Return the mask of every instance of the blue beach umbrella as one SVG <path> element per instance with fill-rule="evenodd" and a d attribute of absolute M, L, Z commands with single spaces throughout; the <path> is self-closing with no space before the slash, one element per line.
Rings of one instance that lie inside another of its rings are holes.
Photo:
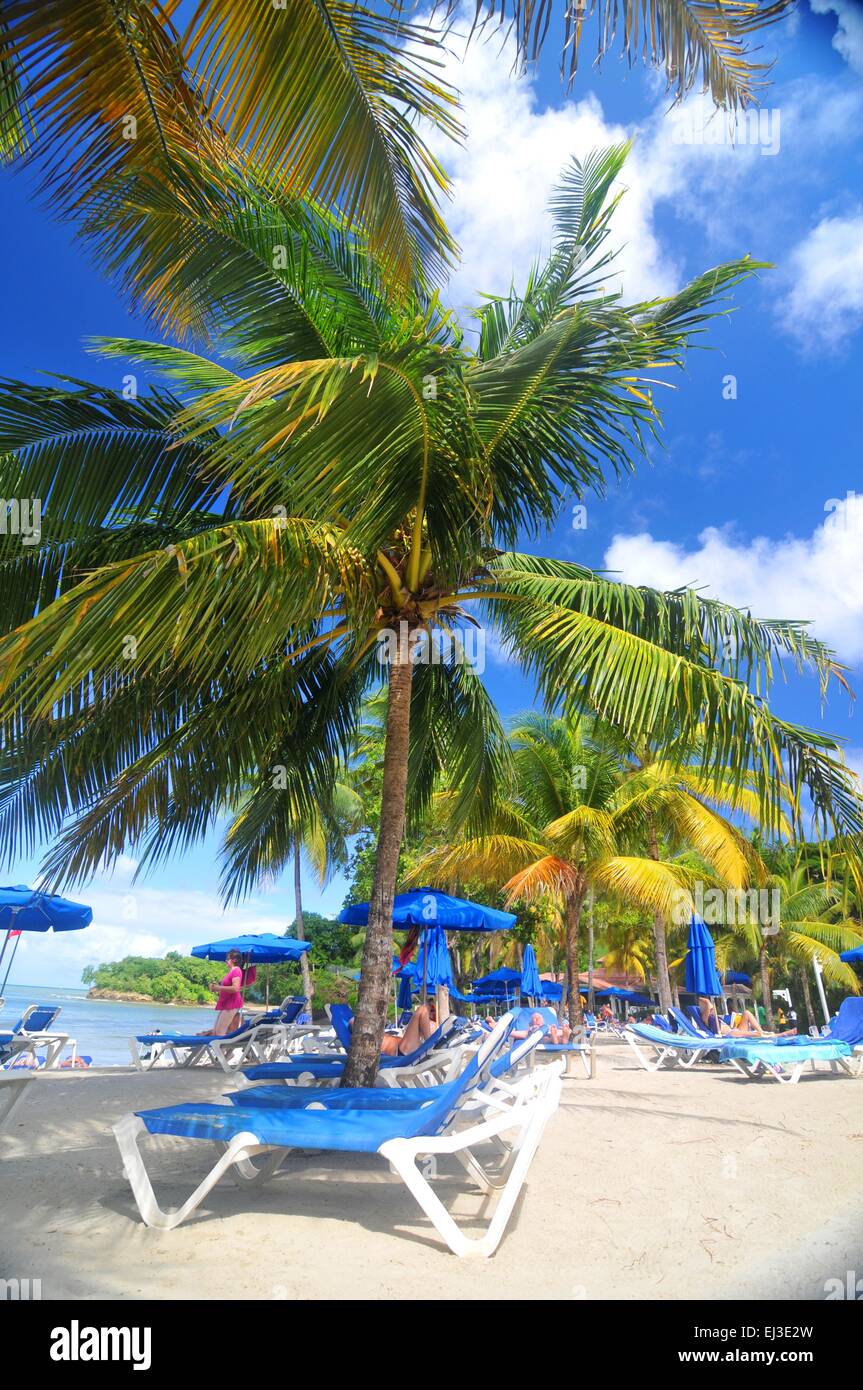
<path fill-rule="evenodd" d="M 686 990 L 697 995 L 713 998 L 720 997 L 724 992 L 716 967 L 714 942 L 703 920 L 697 914 L 692 914 L 685 961 L 685 980 Z"/>
<path fill-rule="evenodd" d="M 426 886 L 394 896 L 392 923 L 396 928 L 416 928 L 425 932 L 435 927 L 448 931 L 479 931 L 492 932 L 509 930 L 517 921 L 516 915 L 465 900 Z M 346 925 L 368 926 L 369 902 L 350 905 L 339 914 L 339 921 Z"/>
<path fill-rule="evenodd" d="M 863 945 L 841 953 L 839 958 L 844 962 L 854 964 L 863 965 Z"/>
<path fill-rule="evenodd" d="M 535 999 L 543 996 L 542 985 L 540 980 L 537 962 L 533 946 L 529 944 L 524 948 L 520 986 L 522 995 Z"/>
<path fill-rule="evenodd" d="M 411 1009 L 412 1005 L 412 984 L 411 977 L 406 974 L 402 974 L 399 978 L 397 997 L 397 1007 L 399 1011 L 403 1011 Z"/>
<path fill-rule="evenodd" d="M 236 950 L 250 963 L 263 964 L 296 961 L 306 952 L 310 950 L 310 943 L 292 938 L 263 933 L 251 935 L 239 935 L 235 937 L 194 946 L 191 953 L 194 957 L 216 961 L 225 960 L 229 951 Z"/>
<path fill-rule="evenodd" d="M 0 888 L 0 930 L 13 931 L 34 931 L 38 932 L 76 930 L 84 928 L 92 922 L 92 908 L 58 896 L 48 894 L 20 885 Z"/>
<path fill-rule="evenodd" d="M 595 991 L 595 997 L 604 999 L 615 998 L 637 1005 L 651 1005 L 654 1001 L 640 992 L 613 986 Z"/>
<path fill-rule="evenodd" d="M 26 931 L 42 932 L 80 930 L 92 923 L 92 908 L 84 905 L 22 885 L 0 887 L 0 930 L 6 933 L 0 953 L 1 965 L 10 941 L 14 941 L 0 993 L 5 989 L 20 939 L 20 934 Z"/>
<path fill-rule="evenodd" d="M 518 920 L 514 914 L 477 904 L 428 887 L 424 887 L 394 896 L 392 919 L 394 926 L 427 928 L 438 926 L 445 930 L 484 931 L 492 932 L 509 930 Z M 339 921 L 346 925 L 364 926 L 368 924 L 369 903 L 351 904 L 339 914 Z"/>
<path fill-rule="evenodd" d="M 521 981 L 521 972 L 506 967 L 502 967 L 472 982 L 472 990 L 480 996 L 504 1002 L 508 1005 L 515 1000 L 519 992 Z"/>
<path fill-rule="evenodd" d="M 480 991 L 485 990 L 501 992 L 506 989 L 519 985 L 521 978 L 520 972 L 507 967 L 502 967 L 485 976 L 473 981 L 473 989 Z"/>
<path fill-rule="evenodd" d="M 426 990 L 451 989 L 454 983 L 451 963 L 445 933 L 441 927 L 437 926 L 423 933 L 417 964 L 418 978 L 424 983 Z"/>

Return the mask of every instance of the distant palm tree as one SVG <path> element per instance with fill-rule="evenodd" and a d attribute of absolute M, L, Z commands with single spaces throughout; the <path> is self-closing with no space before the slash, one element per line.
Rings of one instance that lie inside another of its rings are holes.
<path fill-rule="evenodd" d="M 768 1026 L 773 1028 L 772 977 L 777 968 L 786 976 L 794 967 L 804 983 L 804 1000 L 811 1027 L 812 1015 L 807 973 L 817 956 L 827 985 L 841 988 L 852 994 L 863 993 L 863 987 L 854 969 L 840 959 L 840 953 L 863 944 L 863 931 L 860 924 L 841 916 L 842 886 L 840 882 L 813 882 L 807 869 L 799 864 L 786 872 L 765 874 L 764 881 L 769 890 L 778 890 L 780 910 L 778 923 L 765 924 L 748 917 L 734 923 L 717 939 L 717 962 L 723 970 L 729 963 L 744 964 L 755 960 L 760 980 L 762 1001 Z M 779 928 L 764 933 L 764 925 Z"/>
<path fill-rule="evenodd" d="M 700 804 L 679 806 L 681 791 L 653 771 L 626 779 L 616 748 L 605 745 L 593 722 L 532 715 L 522 718 L 512 730 L 514 777 L 508 800 L 501 802 L 496 820 L 487 833 L 468 837 L 428 854 L 413 870 L 409 881 L 424 882 L 433 874 L 444 880 L 481 876 L 502 881 L 510 899 L 530 899 L 548 894 L 561 901 L 564 919 L 570 1020 L 574 1027 L 580 1021 L 579 954 L 581 919 L 588 893 L 592 888 L 668 919 L 689 902 L 689 870 L 678 860 L 661 860 L 657 854 L 638 851 L 634 832 L 654 806 L 670 819 L 673 811 L 679 835 L 734 882 L 744 881 L 747 866 L 744 837 L 721 817 Z"/>
<path fill-rule="evenodd" d="M 666 740 L 661 748 L 642 738 L 625 740 L 618 729 L 604 728 L 602 736 L 608 746 L 615 749 L 622 763 L 632 807 L 625 826 L 637 847 L 644 847 L 648 855 L 658 861 L 664 843 L 673 859 L 681 852 L 692 851 L 726 885 L 741 889 L 763 865 L 744 835 L 721 812 L 741 813 L 758 822 L 761 798 L 746 767 L 705 766 L 702 731 L 696 730 Z M 667 1011 L 672 1002 L 667 936 L 672 920 L 659 909 L 653 916 L 654 964 L 661 1010 Z M 777 830 L 790 832 L 786 816 L 777 816 Z"/>
<path fill-rule="evenodd" d="M 620 922 L 611 924 L 604 929 L 605 950 L 602 959 L 603 970 L 648 981 L 652 966 L 651 935 L 649 923 L 635 925 Z"/>
<path fill-rule="evenodd" d="M 322 888 L 347 861 L 347 838 L 361 827 L 363 812 L 362 802 L 339 768 L 334 769 L 328 800 L 311 808 L 296 793 L 297 768 L 272 767 L 269 781 L 260 782 L 247 796 L 227 829 L 222 850 L 224 865 L 222 881 L 226 902 L 239 897 L 262 882 L 271 881 L 292 861 L 295 908 L 295 937 L 305 941 L 301 869 L 305 859 Z M 303 992 L 312 1004 L 312 978 L 307 951 L 300 958 Z"/>

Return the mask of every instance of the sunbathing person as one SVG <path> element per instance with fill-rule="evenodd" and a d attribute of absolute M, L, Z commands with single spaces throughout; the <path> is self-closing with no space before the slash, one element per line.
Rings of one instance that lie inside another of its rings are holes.
<path fill-rule="evenodd" d="M 771 1035 L 765 1033 L 752 1013 L 748 1011 L 732 1016 L 732 1023 L 728 1024 L 719 1018 L 713 1000 L 701 997 L 698 1006 L 703 1025 L 707 1030 L 718 1035 L 744 1038 L 751 1037 L 766 1037 Z"/>
<path fill-rule="evenodd" d="M 513 1030 L 510 1036 L 512 1040 L 519 1040 L 526 1039 L 530 1034 L 540 1028 L 544 1029 L 547 1041 L 555 1045 L 566 1044 L 570 1042 L 572 1031 L 568 1021 L 560 1025 L 546 1023 L 546 1019 L 538 1012 L 534 1012 L 531 1016 L 529 1022 L 529 1028 Z"/>
<path fill-rule="evenodd" d="M 430 1008 L 426 1005 L 420 1005 L 414 1013 L 401 1036 L 393 1034 L 385 1034 L 382 1041 L 381 1054 L 385 1056 L 403 1056 L 411 1053 L 435 1031 L 436 1025 Z"/>

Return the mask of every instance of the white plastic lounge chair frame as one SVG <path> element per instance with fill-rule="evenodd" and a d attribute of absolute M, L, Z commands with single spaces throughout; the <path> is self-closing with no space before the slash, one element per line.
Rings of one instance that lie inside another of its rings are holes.
<path fill-rule="evenodd" d="M 416 1062 L 400 1066 L 383 1068 L 378 1071 L 375 1080 L 376 1087 L 423 1087 L 440 1084 L 454 1078 L 463 1064 L 467 1049 L 462 1045 L 451 1048 L 441 1048 L 433 1050 Z M 282 1085 L 303 1087 L 309 1085 L 338 1087 L 341 1082 L 341 1071 L 330 1077 L 317 1076 L 311 1071 L 298 1073 L 294 1076 L 281 1078 Z M 326 1060 L 334 1054 L 340 1061 L 344 1059 L 345 1053 L 323 1054 L 321 1060 Z M 289 1052 L 283 1060 L 290 1062 L 292 1057 Z"/>
<path fill-rule="evenodd" d="M 77 1042 L 67 1034 L 58 1032 L 52 1028 L 30 1032 L 27 1028 L 27 1019 L 40 1009 L 40 1005 L 31 1005 L 24 1011 L 18 1031 L 7 1037 L 3 1045 L 3 1052 L 0 1056 L 0 1070 L 8 1070 L 21 1057 L 29 1056 L 37 1061 L 37 1054 L 44 1050 L 44 1067 L 51 1070 L 56 1066 L 65 1047 L 70 1046 L 72 1061 L 77 1057 Z M 54 1017 L 61 1011 L 56 1009 Z"/>
<path fill-rule="evenodd" d="M 415 1086 L 431 1086 L 453 1079 L 460 1070 L 465 1058 L 483 1039 L 459 1034 L 449 1046 L 443 1046 L 449 1032 L 444 1024 L 444 1032 L 440 1042 L 413 1063 L 405 1060 L 404 1065 L 380 1067 L 374 1083 L 377 1087 Z M 330 1077 L 316 1077 L 312 1071 L 298 1072 L 295 1076 L 280 1078 L 288 1086 L 338 1086 L 341 1082 L 341 1072 Z M 346 1054 L 340 1045 L 335 1049 L 319 1050 L 308 1048 L 309 1055 L 319 1056 L 321 1062 L 345 1059 Z M 294 1060 L 289 1049 L 282 1060 L 290 1062 Z M 304 1042 L 301 1051 L 306 1052 L 306 1046 Z"/>
<path fill-rule="evenodd" d="M 20 1100 L 27 1086 L 32 1079 L 32 1075 L 25 1072 L 15 1073 L 0 1073 L 0 1131 L 8 1120 L 14 1108 Z"/>
<path fill-rule="evenodd" d="M 174 1042 L 169 1034 L 151 1043 L 141 1044 L 136 1037 L 129 1040 L 132 1063 L 139 1070 L 146 1071 L 167 1065 L 183 1069 L 215 1062 L 228 1074 L 253 1062 L 265 1062 L 287 1053 L 291 1043 L 309 1031 L 309 1025 L 270 1023 L 252 1024 L 246 1030 L 234 1036 L 201 1035 L 200 1040 L 194 1044 Z"/>
<path fill-rule="evenodd" d="M 532 1072 L 530 1063 L 541 1039 L 535 1033 L 513 1046 L 510 1070 L 503 1074 L 491 1073 L 487 1082 L 465 1099 L 463 1110 L 511 1104 L 513 1100 L 521 1100 L 534 1089 L 532 1081 L 523 1074 L 522 1065 Z M 422 1089 L 449 1083 L 456 1078 L 481 1040 L 473 1040 L 455 1050 L 433 1054 L 447 1061 L 445 1068 L 439 1069 L 431 1056 L 405 1068 L 388 1069 L 377 1074 L 376 1083 L 378 1088 Z M 307 1073 L 304 1081 L 294 1078 L 265 1083 L 277 1087 L 281 1084 L 289 1091 L 311 1087 L 315 1092 L 338 1088 L 340 1078 L 333 1081 Z M 254 1091 L 257 1083 L 253 1081 L 249 1087 L 226 1095 L 241 1106 L 246 1090 Z M 563 1059 L 557 1059 L 558 1070 L 563 1074 Z M 386 1082 L 381 1081 L 382 1076 L 389 1078 Z"/>
<path fill-rule="evenodd" d="M 705 1040 L 702 1047 L 681 1045 L 681 1039 L 684 1044 L 699 1042 L 694 1037 L 688 1038 L 681 1034 L 663 1034 L 663 1039 L 648 1038 L 628 1027 L 624 1031 L 623 1035 L 635 1053 L 642 1067 L 650 1073 L 661 1069 L 667 1062 L 688 1069 L 709 1053 L 717 1051 L 719 1043 L 717 1039 Z M 655 1054 L 652 1060 L 643 1050 L 643 1046 L 652 1048 Z"/>
<path fill-rule="evenodd" d="M 788 1066 L 783 1072 L 773 1059 L 763 1062 L 751 1059 L 738 1058 L 732 1057 L 728 1058 L 734 1068 L 748 1080 L 756 1079 L 771 1078 L 783 1084 L 797 1084 L 808 1064 L 815 1073 L 819 1062 L 828 1066 L 833 1073 L 843 1072 L 851 1077 L 858 1078 L 863 1074 L 863 1056 L 858 1063 L 855 1058 L 847 1057 L 830 1059 L 820 1058 L 805 1058 Z"/>
<path fill-rule="evenodd" d="M 559 1104 L 561 1088 L 561 1066 L 548 1065 L 532 1073 L 532 1094 L 527 1100 L 523 1089 L 513 1105 L 501 1111 L 498 1101 L 493 1117 L 454 1132 L 411 1139 L 398 1138 L 385 1141 L 377 1151 L 400 1177 L 451 1250 L 460 1257 L 490 1257 L 499 1244 L 546 1125 Z M 146 1225 L 171 1231 L 191 1214 L 231 1166 L 240 1185 L 259 1186 L 275 1175 L 289 1150 L 261 1144 L 251 1130 L 234 1136 L 217 1162 L 184 1204 L 173 1212 L 164 1211 L 158 1204 L 137 1143 L 147 1131 L 144 1121 L 132 1114 L 115 1126 L 114 1132 L 139 1211 Z M 416 1165 L 420 1158 L 448 1154 L 455 1156 L 486 1197 L 498 1192 L 498 1203 L 482 1238 L 465 1236 L 433 1190 L 428 1179 Z M 515 1132 L 515 1137 L 507 1149 L 503 1168 L 493 1172 L 484 1167 L 475 1151 L 478 1146 Z M 260 1167 L 252 1160 L 266 1154 Z"/>

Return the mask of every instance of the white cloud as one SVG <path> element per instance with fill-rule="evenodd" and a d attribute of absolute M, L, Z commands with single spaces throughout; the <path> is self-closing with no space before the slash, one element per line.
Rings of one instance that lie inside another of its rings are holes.
<path fill-rule="evenodd" d="M 119 960 L 128 954 L 162 958 L 171 949 L 187 955 L 193 944 L 241 933 L 270 932 L 281 935 L 293 917 L 293 911 L 253 899 L 243 906 L 223 911 L 217 895 L 199 891 L 143 887 L 126 883 L 119 887 L 104 879 L 89 888 L 68 895 L 87 904 L 93 908 L 93 923 L 81 932 L 22 935 L 15 971 L 16 978 L 34 983 L 39 978 L 77 982 L 85 965 Z"/>
<path fill-rule="evenodd" d="M 815 14 L 835 13 L 837 17 L 837 28 L 832 41 L 833 46 L 854 71 L 863 74 L 863 12 L 859 5 L 859 0 L 810 0 L 810 7 Z"/>
<path fill-rule="evenodd" d="M 857 208 L 851 215 L 824 218 L 791 252 L 786 282 L 789 287 L 780 311 L 785 328 L 811 351 L 821 348 L 834 349 L 863 325 L 863 208 Z"/>
<path fill-rule="evenodd" d="M 863 497 L 847 500 L 830 499 L 826 521 L 807 537 L 787 536 L 778 540 L 761 536 L 747 541 L 728 528 L 709 527 L 699 534 L 697 547 L 691 550 L 674 542 L 657 539 L 648 533 L 615 536 L 605 553 L 604 566 L 626 581 L 665 589 L 692 586 L 763 618 L 792 618 L 811 621 L 813 634 L 833 647 L 847 663 L 863 659 L 863 570 L 860 559 L 863 530 Z"/>
<path fill-rule="evenodd" d="M 732 141 L 728 136 L 728 119 L 703 94 L 692 94 L 681 107 L 669 109 L 666 96 L 657 94 L 640 124 L 626 126 L 609 120 L 595 94 L 553 105 L 542 101 L 532 75 L 513 76 L 513 43 L 475 41 L 466 49 L 452 36 L 442 75 L 460 92 L 467 136 L 460 147 L 430 129 L 424 133 L 453 178 L 453 198 L 445 215 L 462 248 L 462 260 L 446 296 L 459 311 L 477 304 L 481 292 L 506 293 L 514 279 L 520 289 L 533 259 L 549 251 L 552 229 L 546 203 L 570 159 L 634 136 L 635 144 L 620 181 L 627 190 L 614 216 L 611 245 L 620 249 L 612 282 L 630 301 L 672 293 L 691 275 L 718 261 L 747 253 L 784 263 L 788 253 L 776 251 L 799 235 L 802 204 L 824 176 L 820 152 L 852 139 L 863 115 L 863 91 L 812 77 L 771 88 L 764 110 L 739 118 Z M 784 296 L 780 323 L 801 340 L 811 339 L 813 319 L 824 339 L 836 342 L 855 325 L 858 275 L 851 220 L 827 219 L 793 253 L 793 270 L 786 278 L 766 277 L 767 293 Z M 699 227 L 698 260 L 684 266 L 679 254 L 680 239 L 662 233 L 659 218 L 670 215 Z M 816 265 L 822 248 L 828 257 L 841 256 L 841 269 Z"/>
<path fill-rule="evenodd" d="M 460 91 L 467 137 L 463 146 L 456 146 L 427 130 L 426 135 L 453 178 L 453 200 L 445 214 L 463 250 L 462 264 L 451 284 L 448 297 L 459 308 L 476 303 L 479 292 L 506 293 L 513 279 L 522 286 L 532 260 L 550 250 L 551 222 L 546 210 L 551 191 L 570 159 L 627 139 L 631 131 L 606 119 L 599 101 L 591 95 L 558 108 L 540 103 L 532 77 L 512 75 L 513 43 L 475 41 L 466 49 L 453 40 L 443 75 Z M 615 244 L 626 243 L 617 267 L 631 298 L 673 291 L 679 279 L 672 256 L 661 247 L 652 225 L 654 205 L 670 181 L 658 168 L 649 173 L 639 152 L 627 164 L 624 181 L 629 191 L 615 218 Z"/>

